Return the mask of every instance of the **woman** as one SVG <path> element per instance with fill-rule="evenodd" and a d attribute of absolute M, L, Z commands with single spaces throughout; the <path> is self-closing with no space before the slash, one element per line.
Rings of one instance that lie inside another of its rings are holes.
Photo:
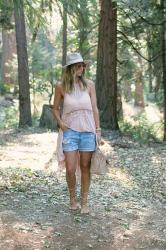
<path fill-rule="evenodd" d="M 82 56 L 78 53 L 72 53 L 67 56 L 66 63 L 61 84 L 56 85 L 54 101 L 54 113 L 60 128 L 57 145 L 57 154 L 59 162 L 65 161 L 66 173 L 66 179 L 68 186 L 70 197 L 70 209 L 75 210 L 79 208 L 76 199 L 76 170 L 78 165 L 80 166 L 81 174 L 81 213 L 85 214 L 89 212 L 87 201 L 90 183 L 90 167 L 92 154 L 96 149 L 96 138 L 99 143 L 101 137 L 101 133 L 98 110 L 96 102 L 96 95 L 94 83 L 89 80 L 85 80 L 83 76 L 84 74 L 87 62 L 83 60 Z M 63 107 L 62 118 L 60 114 L 60 104 L 63 99 Z"/>

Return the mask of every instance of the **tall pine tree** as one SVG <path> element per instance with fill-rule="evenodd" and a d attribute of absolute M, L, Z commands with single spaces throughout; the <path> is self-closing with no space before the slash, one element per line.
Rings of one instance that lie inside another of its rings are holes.
<path fill-rule="evenodd" d="M 29 74 L 28 63 L 27 46 L 26 35 L 25 26 L 24 9 L 23 4 L 23 0 L 13 0 L 14 6 L 15 25 L 16 37 L 17 50 L 18 66 L 18 72 L 19 92 L 19 126 L 21 127 L 30 126 L 32 125 L 31 114 L 30 95 Z"/>

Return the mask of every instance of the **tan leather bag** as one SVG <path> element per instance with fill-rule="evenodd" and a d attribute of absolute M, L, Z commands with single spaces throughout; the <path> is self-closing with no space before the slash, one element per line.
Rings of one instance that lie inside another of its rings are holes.
<path fill-rule="evenodd" d="M 108 160 L 102 152 L 99 147 L 99 145 L 96 150 L 92 155 L 91 162 L 90 173 L 93 174 L 100 175 L 104 175 L 109 172 L 109 164 Z"/>

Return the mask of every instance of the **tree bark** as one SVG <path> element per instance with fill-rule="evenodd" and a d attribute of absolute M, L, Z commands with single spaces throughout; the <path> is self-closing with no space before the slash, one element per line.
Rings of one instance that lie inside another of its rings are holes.
<path fill-rule="evenodd" d="M 165 5 L 164 0 L 161 0 L 161 10 L 163 23 L 161 29 L 162 48 L 162 74 L 163 72 L 162 79 L 163 86 L 164 92 L 164 135 L 163 140 L 166 141 L 166 54 L 165 50 L 166 52 L 165 35 L 165 21 L 164 23 L 165 17 Z"/>
<path fill-rule="evenodd" d="M 14 56 L 16 53 L 16 41 L 15 32 L 12 30 L 7 30 L 3 28 L 2 29 L 2 53 L 1 66 L 2 78 L 2 82 L 11 86 L 15 83 L 16 79 L 15 81 L 13 66 L 13 60 Z"/>
<path fill-rule="evenodd" d="M 123 79 L 123 95 L 126 102 L 130 102 L 132 100 L 132 96 L 131 85 L 130 81 L 129 81 L 125 79 L 124 81 Z"/>
<path fill-rule="evenodd" d="M 62 50 L 62 65 L 65 65 L 66 63 L 67 47 L 67 4 L 66 1 L 63 5 L 63 35 Z"/>
<path fill-rule="evenodd" d="M 119 128 L 117 118 L 117 13 L 116 4 L 109 0 L 101 0 L 101 7 L 99 27 L 98 53 L 97 54 L 97 73 L 96 84 L 98 105 L 100 113 L 100 117 L 101 121 L 103 127 L 108 128 L 112 130 L 118 130 Z"/>
<path fill-rule="evenodd" d="M 89 30 L 89 29 L 91 25 L 89 18 L 90 15 L 88 5 L 88 1 L 86 0 L 87 1 L 83 0 L 85 1 L 80 1 L 79 5 L 81 6 L 79 8 L 77 5 L 77 27 L 75 27 L 79 30 L 78 35 L 78 48 L 80 52 L 84 58 L 87 56 L 87 51 L 89 48 L 90 47 L 88 38 Z"/>
<path fill-rule="evenodd" d="M 42 113 L 40 119 L 40 123 L 39 125 L 40 127 L 50 129 L 52 131 L 54 131 L 58 129 L 57 121 L 56 120 L 53 113 L 53 105 L 48 105 L 44 104 L 43 106 Z"/>
<path fill-rule="evenodd" d="M 142 60 L 140 56 L 138 54 L 138 68 L 135 74 L 135 106 L 138 106 L 143 108 L 144 106 L 144 97 L 143 82 L 142 68 L 143 68 L 142 64 Z"/>
<path fill-rule="evenodd" d="M 15 25 L 16 35 L 17 52 L 18 64 L 18 72 L 19 92 L 19 127 L 32 126 L 31 113 L 30 94 L 29 75 L 28 63 L 27 46 L 26 35 L 25 26 L 25 22 L 23 5 L 23 1 L 21 0 L 13 0 L 14 6 Z"/>
<path fill-rule="evenodd" d="M 144 102 L 143 91 L 143 87 L 142 80 L 143 82 L 142 72 L 139 68 L 135 74 L 135 104 L 134 102 L 135 106 L 144 107 Z"/>
<path fill-rule="evenodd" d="M 151 38 L 152 40 L 151 32 L 149 31 L 147 31 L 147 45 L 148 59 L 151 60 L 152 56 L 151 49 L 152 45 Z M 152 63 L 150 60 L 148 63 L 148 76 L 149 80 L 148 78 L 149 82 L 149 92 L 151 93 L 153 92 L 152 77 Z"/>

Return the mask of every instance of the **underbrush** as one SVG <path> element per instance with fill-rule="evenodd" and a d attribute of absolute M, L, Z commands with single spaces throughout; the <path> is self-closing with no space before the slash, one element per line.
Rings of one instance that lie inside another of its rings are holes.
<path fill-rule="evenodd" d="M 0 129 L 9 128 L 14 128 L 18 126 L 18 119 L 19 121 L 18 112 L 18 108 L 15 106 L 13 105 L 8 107 L 4 107 L 2 108 L 1 106 L 0 113 Z"/>
<path fill-rule="evenodd" d="M 162 140 L 163 136 L 163 129 L 164 125 L 162 122 L 150 123 L 149 121 L 146 117 L 144 113 L 140 113 L 139 115 L 132 117 L 131 121 L 126 120 L 120 121 L 119 122 L 119 126 L 122 133 L 130 135 L 133 139 L 142 143 L 146 143 L 150 140 Z M 19 121 L 19 116 L 18 105 L 12 105 L 8 107 L 0 107 L 0 129 L 13 128 L 14 128 L 18 127 Z M 39 125 L 39 115 L 32 115 L 32 119 L 33 127 L 38 127 Z"/>
<path fill-rule="evenodd" d="M 133 139 L 142 143 L 146 143 L 150 141 L 148 140 L 162 140 L 163 136 L 163 126 L 164 126 L 162 122 L 151 123 L 149 122 L 144 114 L 140 114 L 140 115 L 134 117 L 132 122 L 131 122 L 124 120 L 119 122 L 120 129 L 122 132 L 123 133 L 127 133 L 127 134 L 132 136 Z"/>
<path fill-rule="evenodd" d="M 19 111 L 17 106 L 16 105 L 12 105 L 8 107 L 0 107 L 0 129 L 15 128 L 17 128 L 19 125 Z M 32 126 L 34 127 L 38 127 L 39 125 L 39 115 L 32 115 Z"/>

